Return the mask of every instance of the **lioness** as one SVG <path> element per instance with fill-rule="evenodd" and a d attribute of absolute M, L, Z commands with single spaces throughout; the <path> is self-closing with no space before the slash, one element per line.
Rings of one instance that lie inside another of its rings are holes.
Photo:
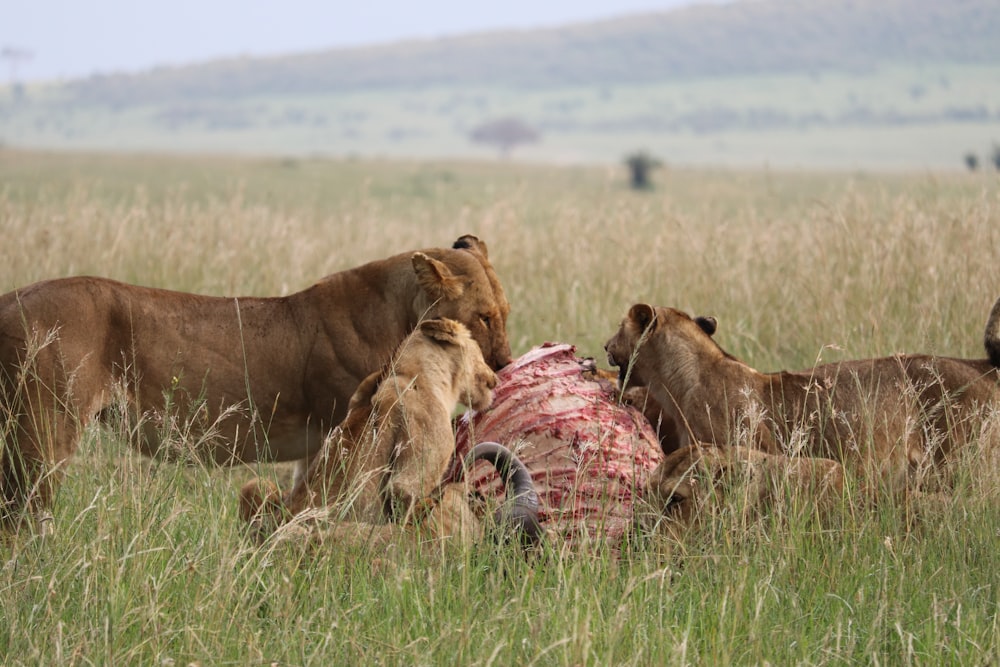
<path fill-rule="evenodd" d="M 197 411 L 199 421 L 211 425 L 216 436 L 200 442 L 199 457 L 219 463 L 302 460 L 317 451 L 327 431 L 344 418 L 349 398 L 363 379 L 381 368 L 422 318 L 448 317 L 464 323 L 494 370 L 505 366 L 512 358 L 505 328 L 510 306 L 488 258 L 486 245 L 472 235 L 461 236 L 451 248 L 401 254 L 328 276 L 311 287 L 285 297 L 210 297 L 128 285 L 100 278 L 83 277 L 44 281 L 0 296 L 0 403 L 4 410 L 4 442 L 0 458 L 0 524 L 7 528 L 20 522 L 27 509 L 36 514 L 49 504 L 64 462 L 74 454 L 82 428 L 124 398 L 133 417 L 163 413 L 166 402 L 181 420 Z M 153 432 L 136 440 L 145 455 L 165 454 Z"/>
<path fill-rule="evenodd" d="M 842 461 L 862 473 L 876 472 L 876 479 L 898 491 L 909 487 L 933 464 L 941 462 L 977 433 L 977 421 L 1000 402 L 1000 299 L 988 318 L 984 340 L 989 359 L 976 360 L 920 355 L 904 355 L 827 364 L 799 372 L 761 373 L 724 351 L 712 338 L 718 325 L 712 317 L 693 318 L 676 309 L 639 304 L 633 306 L 605 347 L 611 364 L 619 367 L 623 386 L 644 385 L 677 427 L 677 442 L 683 447 L 697 441 L 719 444 L 744 443 L 771 454 L 802 454 Z"/>
<path fill-rule="evenodd" d="M 336 537 L 338 542 L 384 543 L 396 538 L 407 524 L 421 523 L 437 538 L 451 537 L 465 544 L 478 535 L 479 525 L 465 499 L 464 485 L 457 483 L 442 485 L 456 449 L 450 416 L 459 401 L 476 410 L 489 408 L 497 379 L 464 326 L 449 319 L 426 320 L 405 340 L 389 366 L 365 379 L 352 397 L 346 420 L 335 430 L 305 474 L 284 497 L 273 481 L 254 479 L 242 487 L 240 499 L 240 516 L 252 525 L 260 541 L 289 519 L 310 508 L 331 508 L 333 522 L 312 538 Z M 496 462 L 496 447 L 484 452 Z"/>
<path fill-rule="evenodd" d="M 644 504 L 652 513 L 643 518 L 647 528 L 652 528 L 679 540 L 707 516 L 717 515 L 726 506 L 741 509 L 745 520 L 749 521 L 770 511 L 786 492 L 801 493 L 809 508 L 825 512 L 833 510 L 841 499 L 844 486 L 844 471 L 839 463 L 826 458 L 794 457 L 768 453 L 741 446 L 719 446 L 698 443 L 675 451 L 666 457 L 650 475 L 643 491 Z"/>

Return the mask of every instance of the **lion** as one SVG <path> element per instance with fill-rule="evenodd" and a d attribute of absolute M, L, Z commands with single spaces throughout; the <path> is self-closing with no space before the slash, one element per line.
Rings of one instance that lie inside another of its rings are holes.
<path fill-rule="evenodd" d="M 383 546 L 398 538 L 404 531 L 419 525 L 433 538 L 467 544 L 482 535 L 480 525 L 467 502 L 462 482 L 445 483 L 456 449 L 451 417 L 458 402 L 480 411 L 490 406 L 497 379 L 464 325 L 449 319 L 425 320 L 402 344 L 397 354 L 386 368 L 365 378 L 351 398 L 348 415 L 331 435 L 305 475 L 284 495 L 272 480 L 256 479 L 246 483 L 240 491 L 240 516 L 250 524 L 259 543 L 297 516 L 314 516 L 307 511 L 327 508 L 321 532 L 306 530 L 310 539 Z M 471 454 L 470 459 L 486 458 L 507 474 L 517 476 L 518 494 L 529 500 L 533 492 L 527 472 L 511 470 L 510 452 L 492 442 Z"/>
<path fill-rule="evenodd" d="M 512 360 L 505 326 L 510 308 L 483 241 L 465 234 L 453 246 L 400 254 L 327 276 L 306 290 L 281 297 L 214 297 L 141 287 L 90 276 L 43 281 L 0 296 L 0 404 L 4 411 L 3 449 L 0 453 L 0 527 L 19 527 L 27 516 L 39 517 L 50 504 L 66 463 L 75 452 L 83 429 L 94 419 L 105 421 L 122 404 L 129 423 L 143 425 L 134 443 L 145 456 L 172 456 L 156 434 L 157 421 L 175 418 L 211 426 L 211 437 L 199 438 L 195 454 L 203 460 L 221 465 L 259 461 L 300 461 L 300 471 L 319 448 L 327 431 L 346 416 L 349 399 L 363 379 L 381 368 L 421 319 L 447 317 L 465 324 L 491 368 L 500 369 Z"/>
<path fill-rule="evenodd" d="M 801 371 L 761 373 L 723 350 L 712 337 L 718 327 L 714 317 L 692 317 L 676 309 L 636 303 L 605 346 L 610 363 L 619 368 L 622 387 L 644 386 L 675 425 L 678 446 L 683 447 L 699 442 L 715 444 L 743 444 L 770 454 L 791 454 L 832 459 L 894 492 L 918 487 L 968 441 L 977 437 L 984 418 L 996 409 L 1000 398 L 1000 299 L 989 314 L 984 339 L 988 359 L 965 359 L 913 354 L 832 363 Z"/>
<path fill-rule="evenodd" d="M 682 541 L 686 534 L 700 525 L 706 517 L 719 515 L 725 507 L 740 509 L 743 521 L 749 522 L 769 513 L 784 500 L 786 493 L 797 493 L 809 510 L 818 512 L 822 520 L 839 508 L 843 496 L 845 480 L 843 465 L 830 459 L 810 457 L 792 457 L 768 453 L 742 446 L 719 446 L 702 443 L 696 443 L 669 454 L 649 476 L 642 493 L 643 503 L 651 512 L 642 519 L 646 528 Z"/>

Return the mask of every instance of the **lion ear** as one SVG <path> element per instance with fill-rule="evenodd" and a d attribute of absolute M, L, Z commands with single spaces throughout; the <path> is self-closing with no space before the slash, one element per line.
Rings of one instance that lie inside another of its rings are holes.
<path fill-rule="evenodd" d="M 384 370 L 380 370 L 370 374 L 360 383 L 351 397 L 348 404 L 348 411 L 352 410 L 364 404 L 371 404 L 377 389 L 384 378 Z"/>
<path fill-rule="evenodd" d="M 711 336 L 717 331 L 717 322 L 716 318 L 709 316 L 699 316 L 694 319 L 695 323 L 709 336 Z"/>
<path fill-rule="evenodd" d="M 458 344 L 464 326 L 454 320 L 443 318 L 434 318 L 436 319 L 425 320 L 420 323 L 419 327 L 422 333 L 429 338 L 438 342 L 446 344 Z"/>
<path fill-rule="evenodd" d="M 655 311 L 651 305 L 642 303 L 644 304 L 636 304 L 632 306 L 629 312 L 629 318 L 635 322 L 641 331 L 644 331 L 652 324 L 655 331 L 656 322 Z"/>
<path fill-rule="evenodd" d="M 433 299 L 454 299 L 460 296 L 463 291 L 462 283 L 443 262 L 432 258 L 421 252 L 415 252 L 412 257 L 412 264 L 420 284 L 428 295 Z"/>
<path fill-rule="evenodd" d="M 479 252 L 483 257 L 488 259 L 488 252 L 487 245 L 477 237 L 475 235 L 467 234 L 458 238 L 454 243 L 452 247 L 454 249 L 464 249 L 473 250 Z"/>

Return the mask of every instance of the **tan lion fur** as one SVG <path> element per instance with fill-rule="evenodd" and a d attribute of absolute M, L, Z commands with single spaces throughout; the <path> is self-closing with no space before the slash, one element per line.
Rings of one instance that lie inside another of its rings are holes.
<path fill-rule="evenodd" d="M 717 446 L 698 443 L 678 450 L 667 456 L 649 476 L 643 494 L 644 505 L 651 511 L 643 519 L 647 529 L 681 540 L 707 517 L 720 515 L 724 508 L 738 509 L 745 524 L 771 512 L 786 499 L 799 500 L 807 511 L 820 513 L 820 518 L 827 516 L 840 505 L 844 488 L 844 470 L 840 464 L 830 459 L 807 457 L 790 457 L 738 446 Z"/>
<path fill-rule="evenodd" d="M 797 372 L 761 373 L 724 351 L 712 338 L 717 325 L 713 318 L 693 318 L 677 309 L 639 304 L 633 306 L 605 347 L 611 363 L 619 367 L 623 386 L 644 386 L 676 427 L 678 447 L 701 441 L 720 445 L 743 444 L 773 454 L 797 454 L 835 459 L 895 491 L 910 488 L 926 473 L 978 434 L 983 418 L 1000 404 L 1000 379 L 994 362 L 1000 359 L 1000 299 L 989 316 L 984 339 L 989 359 L 965 359 L 919 355 L 901 355 L 828 364 Z"/>
<path fill-rule="evenodd" d="M 211 427 L 212 437 L 200 439 L 195 456 L 218 463 L 304 460 L 318 450 L 327 431 L 346 416 L 348 401 L 360 382 L 383 366 L 421 319 L 447 317 L 464 323 L 494 370 L 511 361 L 506 325 L 510 305 L 488 258 L 486 245 L 474 236 L 462 236 L 452 247 L 401 254 L 328 276 L 307 289 L 284 297 L 213 297 L 135 286 L 90 276 L 40 282 L 0 296 L 0 406 L 4 423 L 0 468 L 0 528 L 15 525 L 28 509 L 36 515 L 49 504 L 63 466 L 76 450 L 81 431 L 91 420 L 109 415 L 124 399 L 131 422 L 146 425 L 135 444 L 147 455 L 170 456 L 155 433 L 157 422 L 176 418 Z"/>
<path fill-rule="evenodd" d="M 317 508 L 325 511 L 327 520 L 320 522 L 321 529 L 307 531 L 313 539 L 381 543 L 401 534 L 404 525 L 420 524 L 426 534 L 468 542 L 478 534 L 478 523 L 467 504 L 463 484 L 442 485 L 456 448 L 450 415 L 459 401 L 476 410 L 488 409 L 497 380 L 465 326 L 451 320 L 426 320 L 404 341 L 397 355 L 384 371 L 367 377 L 353 396 L 347 418 L 333 433 L 307 471 L 284 497 L 271 481 L 254 479 L 241 489 L 240 516 L 254 526 L 260 540 L 296 516 Z"/>

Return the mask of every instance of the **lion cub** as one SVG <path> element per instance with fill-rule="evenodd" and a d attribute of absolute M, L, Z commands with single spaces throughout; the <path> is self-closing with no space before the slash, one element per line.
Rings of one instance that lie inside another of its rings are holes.
<path fill-rule="evenodd" d="M 324 537 L 369 544 L 386 543 L 399 534 L 400 526 L 420 522 L 438 537 L 453 536 L 466 543 L 475 537 L 479 527 L 465 500 L 464 486 L 455 483 L 442 486 L 456 447 L 450 418 L 457 402 L 480 411 L 490 406 L 497 379 L 465 326 L 448 318 L 423 321 L 402 344 L 388 367 L 367 377 L 352 396 L 344 422 L 333 431 L 307 471 L 284 497 L 271 480 L 254 479 L 241 489 L 241 517 L 252 524 L 260 540 L 308 508 L 329 508 L 331 524 Z"/>
<path fill-rule="evenodd" d="M 619 367 L 623 386 L 644 386 L 676 426 L 679 447 L 699 441 L 724 445 L 742 443 L 772 454 L 798 454 L 835 459 L 895 491 L 914 487 L 925 474 L 978 434 L 983 418 L 1000 404 L 1000 300 L 996 301 L 988 319 L 985 336 L 987 359 L 965 359 L 919 355 L 901 355 L 828 364 L 797 372 L 761 373 L 724 351 L 712 338 L 717 326 L 714 318 L 692 317 L 676 309 L 639 304 L 633 306 L 605 347 L 611 364 Z"/>

